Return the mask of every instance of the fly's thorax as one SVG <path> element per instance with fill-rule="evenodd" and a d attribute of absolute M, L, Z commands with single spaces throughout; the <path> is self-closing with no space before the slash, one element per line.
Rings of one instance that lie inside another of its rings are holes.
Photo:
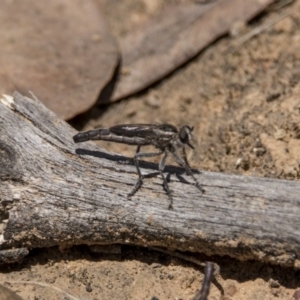
<path fill-rule="evenodd" d="M 177 136 L 170 142 L 169 147 L 169 151 L 174 152 L 180 149 L 184 148 L 185 144 L 183 143 L 179 137 L 180 136 Z"/>

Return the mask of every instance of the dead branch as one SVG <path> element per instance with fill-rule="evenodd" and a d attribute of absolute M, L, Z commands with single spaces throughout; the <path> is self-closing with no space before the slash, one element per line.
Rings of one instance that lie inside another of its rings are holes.
<path fill-rule="evenodd" d="M 0 256 L 19 248 L 23 250 L 14 256 L 20 258 L 20 253 L 27 253 L 26 249 L 58 245 L 62 247 L 77 244 L 129 244 L 165 247 L 174 250 L 200 252 L 210 255 L 227 255 L 241 260 L 252 259 L 299 268 L 300 242 L 300 182 L 239 176 L 208 172 L 197 172 L 196 177 L 206 190 L 203 195 L 191 183 L 189 176 L 185 176 L 182 169 L 173 167 L 165 168 L 171 175 L 170 187 L 173 191 L 174 211 L 168 210 L 169 200 L 162 187 L 162 180 L 158 177 L 144 179 L 144 185 L 131 200 L 127 200 L 127 195 L 135 184 L 137 176 L 134 165 L 122 165 L 116 162 L 125 158 L 106 151 L 89 142 L 79 146 L 73 143 L 72 136 L 77 132 L 67 124 L 61 120 L 38 101 L 27 98 L 15 92 L 14 97 L 3 97 L 0 102 Z M 141 163 L 143 174 L 152 173 L 157 166 L 151 163 Z"/>

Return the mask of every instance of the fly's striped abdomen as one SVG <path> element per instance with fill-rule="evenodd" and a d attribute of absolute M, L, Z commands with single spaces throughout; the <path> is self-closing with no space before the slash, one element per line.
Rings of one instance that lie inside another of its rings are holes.
<path fill-rule="evenodd" d="M 110 129 L 95 129 L 97 130 L 93 130 L 79 133 L 74 136 L 73 139 L 75 143 L 82 142 L 90 140 L 101 140 L 102 138 L 102 136 L 107 136 L 111 134 L 109 130 Z"/>
<path fill-rule="evenodd" d="M 111 133 L 109 129 L 95 129 L 97 130 L 93 130 L 85 132 L 79 133 L 73 137 L 73 139 L 75 143 L 82 142 L 90 140 L 101 140 L 110 141 L 114 142 L 127 144 L 132 145 L 147 145 L 151 144 L 147 140 L 147 139 L 140 137 L 134 137 L 122 136 Z"/>

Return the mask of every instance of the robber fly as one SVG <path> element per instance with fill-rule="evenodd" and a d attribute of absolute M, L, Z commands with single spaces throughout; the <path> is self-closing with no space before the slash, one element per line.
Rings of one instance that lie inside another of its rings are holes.
<path fill-rule="evenodd" d="M 172 199 L 170 190 L 166 179 L 163 172 L 168 155 L 172 156 L 179 165 L 185 168 L 186 172 L 193 178 L 196 187 L 203 192 L 202 188 L 195 177 L 190 168 L 186 157 L 185 144 L 194 149 L 190 142 L 192 129 L 194 128 L 187 125 L 181 127 L 179 131 L 175 126 L 168 124 L 125 124 L 123 125 L 117 125 L 109 128 L 97 129 L 85 132 L 79 133 L 73 137 L 75 143 L 91 140 L 103 140 L 137 146 L 136 153 L 132 159 L 136 167 L 138 175 L 138 179 L 134 188 L 128 195 L 129 198 L 134 195 L 142 185 L 143 177 L 140 170 L 138 159 L 145 157 L 155 157 L 164 154 L 159 164 L 158 168 L 164 184 L 164 187 L 167 193 L 171 198 L 170 210 L 172 207 Z M 141 146 L 152 145 L 160 151 L 153 153 L 146 153 L 140 152 Z"/>

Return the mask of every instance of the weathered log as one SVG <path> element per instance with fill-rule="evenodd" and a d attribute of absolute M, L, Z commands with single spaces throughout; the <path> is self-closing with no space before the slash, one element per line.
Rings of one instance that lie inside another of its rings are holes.
<path fill-rule="evenodd" d="M 199 172 L 195 175 L 206 191 L 203 195 L 192 183 L 189 176 L 184 176 L 181 168 L 169 167 L 165 170 L 171 174 L 170 188 L 173 192 L 173 210 L 168 210 L 169 200 L 162 187 L 162 182 L 159 176 L 145 179 L 143 186 L 129 201 L 127 197 L 137 179 L 136 168 L 132 165 L 122 165 L 117 162 L 125 157 L 110 153 L 90 142 L 79 145 L 73 143 L 72 136 L 77 132 L 56 116 L 38 101 L 27 98 L 15 92 L 14 97 L 3 97 L 0 101 L 0 248 L 3 252 L 16 248 L 23 249 L 20 253 L 28 253 L 23 248 L 46 247 L 57 245 L 62 247 L 77 244 L 129 244 L 166 247 L 177 250 L 199 252 L 211 255 L 227 255 L 241 260 L 252 259 L 300 268 L 300 182 L 292 181 L 230 175 L 208 172 Z M 153 173 L 157 166 L 151 163 L 141 163 L 143 174 Z"/>

